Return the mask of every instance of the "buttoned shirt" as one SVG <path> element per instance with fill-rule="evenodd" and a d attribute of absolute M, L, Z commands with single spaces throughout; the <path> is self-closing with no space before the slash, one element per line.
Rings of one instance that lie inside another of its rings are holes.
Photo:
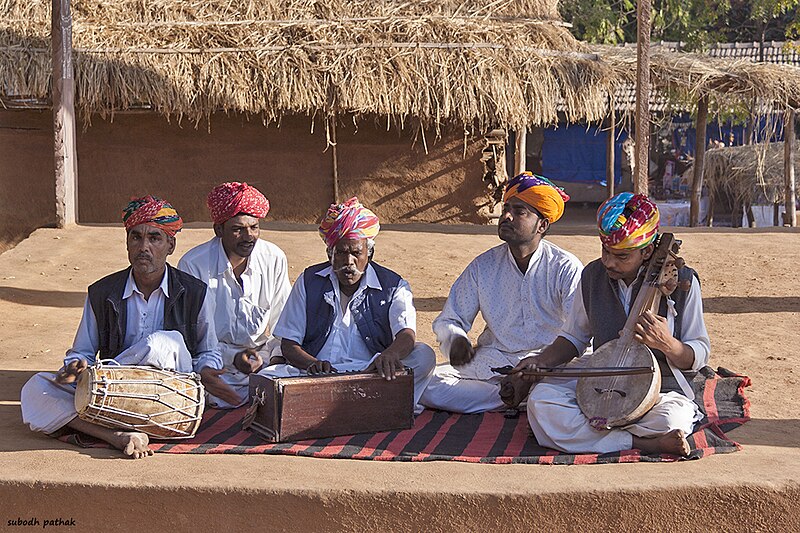
<path fill-rule="evenodd" d="M 121 298 L 126 304 L 126 328 L 124 342 L 125 349 L 156 331 L 163 330 L 165 300 L 169 297 L 168 286 L 169 271 L 166 269 L 159 286 L 146 299 L 136 283 L 131 269 Z M 65 366 L 74 360 L 83 359 L 90 365 L 94 365 L 99 347 L 99 332 L 95 315 L 88 297 L 85 301 L 82 318 L 71 349 L 67 351 L 64 362 Z M 201 358 L 215 353 L 217 341 L 213 329 L 213 320 L 207 293 L 199 314 L 197 327 L 198 341 L 197 352 Z"/>
<path fill-rule="evenodd" d="M 242 351 L 250 348 L 264 350 L 268 353 L 278 345 L 272 333 L 291 290 L 286 255 L 277 245 L 261 239 L 257 240 L 239 282 L 236 277 L 220 238 L 216 237 L 186 252 L 179 262 L 179 268 L 207 283 L 212 303 L 212 309 L 217 337 L 222 345 L 219 354 Z M 201 369 L 206 366 L 216 369 L 224 368 L 223 358 L 210 354 L 196 364 Z"/>
<path fill-rule="evenodd" d="M 336 369 L 359 368 L 372 359 L 375 354 L 370 352 L 353 319 L 352 308 L 358 306 L 363 298 L 367 287 L 383 290 L 373 266 L 368 264 L 356 291 L 344 307 L 337 276 L 330 266 L 314 274 L 305 273 L 295 282 L 280 318 L 274 330 L 276 336 L 302 344 L 306 331 L 306 305 L 331 305 L 335 316 L 331 331 L 325 343 L 318 354 L 317 359 L 330 362 Z M 395 337 L 402 329 L 410 329 L 416 331 L 416 315 L 411 290 L 407 281 L 401 279 L 389 308 L 389 320 L 392 333 Z M 323 302 L 308 302 L 303 275 L 315 275 L 329 278 L 333 287 L 331 291 L 325 293 Z"/>
<path fill-rule="evenodd" d="M 473 260 L 454 283 L 441 313 L 433 322 L 433 330 L 444 354 L 449 355 L 452 342 L 457 337 L 466 337 L 479 311 L 487 325 L 478 338 L 478 348 L 491 348 L 506 354 L 526 353 L 542 349 L 554 341 L 563 326 L 576 293 L 582 266 L 576 256 L 543 239 L 531 257 L 525 272 L 520 271 L 508 245 L 503 243 L 483 253 Z"/>

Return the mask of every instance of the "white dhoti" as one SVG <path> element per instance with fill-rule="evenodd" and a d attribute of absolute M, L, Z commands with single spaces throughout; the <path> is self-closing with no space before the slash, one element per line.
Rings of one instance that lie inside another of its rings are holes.
<path fill-rule="evenodd" d="M 49 434 L 54 433 L 66 425 L 77 416 L 74 404 L 75 384 L 63 385 L 55 382 L 56 373 L 42 372 L 33 376 L 23 387 L 21 393 L 21 406 L 23 422 L 29 425 L 32 430 Z M 142 339 L 119 354 L 114 360 L 121 365 L 150 366 L 157 368 L 188 373 L 192 371 L 192 359 L 181 334 L 176 331 L 157 331 Z"/>
<path fill-rule="evenodd" d="M 570 453 L 609 453 L 631 449 L 633 445 L 633 437 L 653 437 L 665 434 L 675 429 L 681 429 L 687 436 L 691 433 L 695 423 L 703 417 L 698 406 L 680 393 L 672 392 L 661 394 L 656 405 L 634 424 L 610 430 L 596 430 L 590 426 L 588 420 L 579 407 L 576 397 L 577 379 L 557 379 L 549 378 L 535 385 L 527 401 L 527 413 L 530 426 L 538 443 L 542 446 Z"/>
<path fill-rule="evenodd" d="M 421 403 L 428 407 L 453 412 L 471 414 L 502 409 L 507 407 L 500 398 L 500 384 L 504 376 L 490 371 L 493 367 L 514 366 L 522 359 L 537 354 L 538 351 L 507 353 L 491 348 L 478 348 L 475 356 L 470 363 L 457 367 L 447 364 L 440 365 L 435 368 L 429 385 L 421 399 Z"/>
<path fill-rule="evenodd" d="M 420 414 L 425 408 L 420 403 L 420 398 L 430 381 L 435 364 L 435 355 L 432 348 L 425 343 L 417 342 L 408 356 L 402 359 L 402 364 L 413 370 L 414 380 L 414 414 Z M 305 375 L 305 371 L 288 364 L 278 364 L 265 367 L 258 374 L 268 377 L 293 377 Z M 332 363 L 338 372 L 355 372 L 365 370 L 374 360 L 380 354 L 376 354 L 371 360 L 363 362 Z"/>

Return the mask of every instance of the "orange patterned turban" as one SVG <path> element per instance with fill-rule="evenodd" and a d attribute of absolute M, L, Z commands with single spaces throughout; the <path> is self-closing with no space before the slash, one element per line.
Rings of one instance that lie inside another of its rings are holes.
<path fill-rule="evenodd" d="M 139 198 L 132 199 L 124 210 L 123 221 L 126 231 L 138 225 L 145 224 L 157 228 L 172 236 L 181 230 L 183 222 L 181 218 L 171 204 L 159 198 L 149 195 Z"/>
<path fill-rule="evenodd" d="M 548 179 L 525 171 L 508 182 L 503 199 L 504 204 L 510 199 L 516 197 L 538 210 L 551 224 L 555 222 L 563 216 L 565 202 L 569 200 L 569 196 L 560 188 L 555 185 Z"/>

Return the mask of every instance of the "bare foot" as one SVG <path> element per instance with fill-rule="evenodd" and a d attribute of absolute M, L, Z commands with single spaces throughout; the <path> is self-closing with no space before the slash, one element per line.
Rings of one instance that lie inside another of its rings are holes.
<path fill-rule="evenodd" d="M 521 402 L 525 400 L 533 384 L 522 379 L 521 374 L 518 373 L 509 375 L 503 378 L 501 384 L 500 396 L 503 402 L 509 407 L 514 408 L 518 406 Z"/>
<path fill-rule="evenodd" d="M 688 442 L 686 439 L 683 431 L 679 429 L 675 429 L 666 434 L 652 438 L 633 437 L 633 447 L 638 449 L 648 454 L 655 453 L 662 453 L 680 456 L 685 456 L 689 454 L 690 450 Z"/>
<path fill-rule="evenodd" d="M 149 447 L 149 439 L 146 434 L 138 432 L 125 432 L 119 431 L 115 432 L 115 438 L 109 443 L 122 451 L 126 455 L 136 459 L 143 458 L 155 454 Z"/>

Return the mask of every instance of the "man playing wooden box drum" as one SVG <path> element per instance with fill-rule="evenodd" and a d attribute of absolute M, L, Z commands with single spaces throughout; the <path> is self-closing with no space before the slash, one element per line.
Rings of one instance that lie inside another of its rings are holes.
<path fill-rule="evenodd" d="M 424 343 L 415 342 L 416 315 L 409 283 L 396 273 L 372 261 L 375 239 L 380 228 L 377 216 L 354 197 L 343 203 L 330 206 L 318 230 L 326 245 L 329 261 L 307 268 L 296 281 L 274 331 L 274 335 L 281 338 L 281 352 L 289 364 L 273 365 L 261 371 L 262 375 L 280 377 L 336 371 L 356 371 L 372 369 L 388 380 L 404 366 L 413 369 L 415 410 L 420 413 L 419 398 L 428 382 L 435 363 L 434 351 Z"/>
<path fill-rule="evenodd" d="M 191 373 L 194 360 L 214 352 L 217 344 L 212 317 L 206 295 L 206 283 L 167 264 L 166 259 L 175 249 L 175 234 L 182 228 L 182 220 L 170 204 L 152 195 L 130 201 L 125 210 L 123 219 L 127 234 L 127 248 L 130 267 L 105 277 L 90 286 L 81 321 L 72 348 L 67 352 L 63 366 L 57 374 L 40 372 L 27 382 L 20 393 L 23 419 L 34 431 L 55 434 L 65 427 L 102 439 L 135 459 L 151 455 L 148 436 L 139 432 L 109 429 L 77 418 L 74 402 L 76 379 L 97 359 L 115 359 L 119 364 L 146 366 Z"/>
<path fill-rule="evenodd" d="M 688 291 L 677 291 L 662 305 L 658 315 L 648 310 L 639 317 L 635 327 L 635 340 L 651 348 L 659 364 L 662 378 L 661 392 L 654 407 L 641 418 L 621 428 L 595 429 L 582 411 L 576 398 L 577 380 L 547 378 L 534 386 L 527 403 L 529 423 L 540 445 L 571 453 L 607 453 L 636 448 L 649 453 L 689 454 L 689 448 L 685 436 L 691 433 L 694 425 L 702 416 L 684 372 L 697 372 L 709 359 L 710 343 L 704 322 L 700 289 L 696 274 L 686 266 L 678 270 L 678 279 L 692 281 Z M 640 273 L 653 253 L 659 225 L 658 208 L 647 196 L 621 192 L 600 206 L 597 218 L 603 255 L 586 266 L 582 273 L 579 290 L 568 320 L 558 338 L 539 355 L 521 361 L 514 370 L 534 370 L 539 367 L 556 367 L 575 359 L 591 342 L 596 350 L 609 341 L 618 337 L 642 284 Z M 528 377 L 529 382 L 539 378 Z"/>
<path fill-rule="evenodd" d="M 283 251 L 273 243 L 260 239 L 259 220 L 267 216 L 271 204 L 260 191 L 246 183 L 228 182 L 215 187 L 208 195 L 207 203 L 214 225 L 215 238 L 186 252 L 179 262 L 179 268 L 207 283 L 212 306 L 217 337 L 219 341 L 218 353 L 211 353 L 199 360 L 196 366 L 202 377 L 208 396 L 208 405 L 219 408 L 231 408 L 241 406 L 247 399 L 249 374 L 260 369 L 274 354 L 280 356 L 280 341 L 271 335 L 290 292 L 287 261 Z"/>

